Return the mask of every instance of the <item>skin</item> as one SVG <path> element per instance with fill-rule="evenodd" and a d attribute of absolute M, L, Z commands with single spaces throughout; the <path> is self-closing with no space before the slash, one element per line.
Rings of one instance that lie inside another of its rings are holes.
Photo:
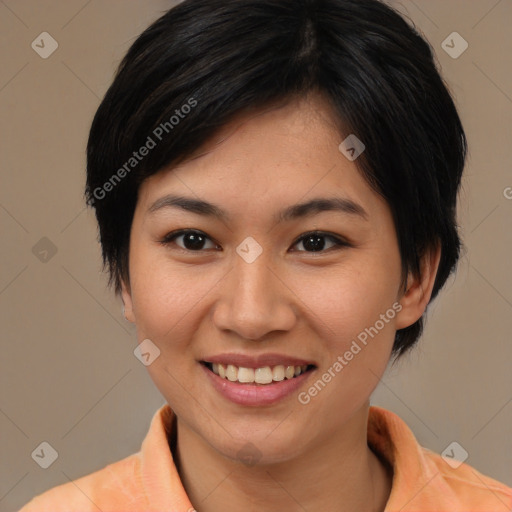
<path fill-rule="evenodd" d="M 138 340 L 151 339 L 162 353 L 148 368 L 151 377 L 177 416 L 177 463 L 185 489 L 198 512 L 254 510 L 278 511 L 335 510 L 342 502 L 344 511 L 383 511 L 392 485 L 392 472 L 367 446 L 367 425 L 370 396 L 388 364 L 396 330 L 408 326 L 422 315 L 430 298 L 440 251 L 433 251 L 424 257 L 421 277 L 408 276 L 406 293 L 401 287 L 401 263 L 395 228 L 388 204 L 371 189 L 358 170 L 337 148 L 342 140 L 324 98 L 314 95 L 251 115 L 241 115 L 228 124 L 192 157 L 177 167 L 163 170 L 142 183 L 132 225 L 129 259 L 129 282 L 122 286 L 127 319 L 136 324 Z M 350 346 L 359 333 L 372 325 L 398 300 L 403 309 L 306 405 L 299 403 L 296 392 L 275 404 L 258 407 L 241 406 L 228 401 L 213 388 L 199 361 L 214 354 L 230 352 L 254 355 L 275 352 L 313 361 L 317 367 L 299 391 L 306 391 Z M 275 223 L 274 215 L 286 207 L 312 198 L 347 198 L 364 208 L 366 217 L 339 211 L 324 211 L 297 219 Z M 150 206 L 167 194 L 177 194 L 214 203 L 231 216 L 223 220 L 170 207 L 149 213 Z M 188 238 L 181 236 L 166 245 L 160 243 L 169 232 L 184 228 L 202 231 L 207 237 L 201 250 L 191 251 Z M 313 230 L 325 231 L 348 241 L 350 245 L 336 246 L 326 234 L 324 250 L 314 252 L 300 237 Z M 250 235 L 264 250 L 254 262 L 248 264 L 235 250 Z M 250 442 L 258 449 L 258 460 L 252 465 L 244 464 L 237 453 Z"/>

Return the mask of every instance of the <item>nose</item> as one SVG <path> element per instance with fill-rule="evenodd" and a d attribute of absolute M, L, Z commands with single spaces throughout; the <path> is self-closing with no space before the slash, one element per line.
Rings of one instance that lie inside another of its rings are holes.
<path fill-rule="evenodd" d="M 249 340 L 262 340 L 268 338 L 268 334 L 278 331 L 288 331 L 294 326 L 297 320 L 296 309 L 294 305 L 294 294 L 278 271 L 270 267 L 268 259 L 261 255 L 254 261 L 249 263 L 236 255 L 233 270 L 228 273 L 220 284 L 221 294 L 214 311 L 213 320 L 217 328 L 221 330 L 234 332 L 244 339 Z"/>

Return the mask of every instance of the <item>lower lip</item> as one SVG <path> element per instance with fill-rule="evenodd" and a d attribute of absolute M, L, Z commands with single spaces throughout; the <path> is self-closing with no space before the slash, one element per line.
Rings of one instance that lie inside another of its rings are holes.
<path fill-rule="evenodd" d="M 314 370 L 310 370 L 294 378 L 263 385 L 233 382 L 219 376 L 209 369 L 204 365 L 200 363 L 201 366 L 214 387 L 220 394 L 229 400 L 239 405 L 252 406 L 263 406 L 273 404 L 297 391 L 300 386 L 310 377 Z"/>

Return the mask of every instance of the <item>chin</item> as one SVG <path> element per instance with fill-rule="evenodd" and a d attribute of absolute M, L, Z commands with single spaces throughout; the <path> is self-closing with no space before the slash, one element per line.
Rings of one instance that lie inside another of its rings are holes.
<path fill-rule="evenodd" d="M 232 437 L 223 442 L 217 443 L 210 443 L 218 453 L 234 462 L 250 467 L 264 466 L 278 464 L 287 462 L 296 458 L 301 454 L 304 448 L 303 442 L 289 435 L 279 435 L 271 436 L 249 436 L 242 438 L 237 437 L 235 441 Z"/>

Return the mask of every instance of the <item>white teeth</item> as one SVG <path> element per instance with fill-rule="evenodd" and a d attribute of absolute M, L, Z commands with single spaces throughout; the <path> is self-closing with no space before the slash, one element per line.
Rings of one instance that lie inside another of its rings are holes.
<path fill-rule="evenodd" d="M 246 368 L 240 367 L 238 370 L 238 381 L 244 383 L 250 383 L 255 381 L 255 370 L 251 368 Z"/>
<path fill-rule="evenodd" d="M 294 377 L 294 366 L 287 366 L 285 370 L 285 377 L 286 379 L 290 379 Z"/>
<path fill-rule="evenodd" d="M 232 365 L 227 365 L 226 372 L 226 378 L 231 381 L 236 381 L 238 378 L 238 368 Z"/>
<path fill-rule="evenodd" d="M 306 371 L 308 365 L 294 366 L 290 366 L 278 365 L 274 367 L 267 366 L 255 369 L 243 367 L 237 367 L 230 364 L 226 365 L 219 363 L 212 363 L 211 368 L 213 372 L 221 377 L 233 382 L 237 381 L 243 383 L 269 384 L 273 382 L 283 381 L 285 379 L 291 379 Z"/>
<path fill-rule="evenodd" d="M 274 366 L 272 373 L 272 379 L 275 381 L 280 381 L 284 380 L 285 374 L 285 370 L 283 365 L 279 365 L 275 367 Z"/>
<path fill-rule="evenodd" d="M 267 384 L 271 383 L 273 379 L 272 372 L 271 368 L 267 366 L 268 367 L 259 368 L 254 371 L 255 376 L 254 379 L 255 382 L 261 384 Z"/>

